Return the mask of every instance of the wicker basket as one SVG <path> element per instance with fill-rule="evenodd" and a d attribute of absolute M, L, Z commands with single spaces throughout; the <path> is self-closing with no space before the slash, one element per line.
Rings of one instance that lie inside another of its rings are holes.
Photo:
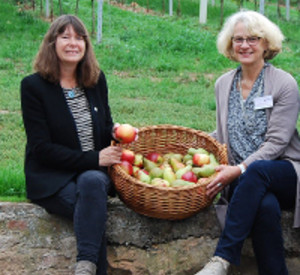
<path fill-rule="evenodd" d="M 213 202 L 205 195 L 206 185 L 213 179 L 209 177 L 205 183 L 198 183 L 193 186 L 179 187 L 181 188 L 169 187 L 166 188 L 153 186 L 142 182 L 124 172 L 122 168 L 117 165 L 113 165 L 110 170 L 110 174 L 120 198 L 126 205 L 137 213 L 156 218 L 172 220 L 177 220 L 187 218 L 195 214 Z M 144 127 L 139 129 L 139 137 L 137 141 L 127 145 L 122 144 L 122 147 L 132 150 L 136 153 L 140 153 L 145 156 L 147 153 L 155 151 L 164 154 L 171 152 L 185 154 L 189 148 L 204 148 L 215 155 L 220 164 L 227 164 L 227 153 L 226 146 L 219 143 L 213 138 L 204 132 L 184 127 L 169 125 L 158 125 L 154 126 Z"/>

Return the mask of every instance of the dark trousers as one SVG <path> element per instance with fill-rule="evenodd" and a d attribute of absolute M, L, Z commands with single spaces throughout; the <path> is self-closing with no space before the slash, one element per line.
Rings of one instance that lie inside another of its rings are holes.
<path fill-rule="evenodd" d="M 84 260 L 91 261 L 97 265 L 97 274 L 102 275 L 107 274 L 106 244 L 105 231 L 105 226 L 107 215 L 107 195 L 110 188 L 110 178 L 106 173 L 92 170 L 84 172 L 78 176 L 75 180 L 69 183 L 60 191 L 51 197 L 33 202 L 45 208 L 50 213 L 66 217 L 73 220 L 75 233 L 77 244 L 77 261 Z"/>
<path fill-rule="evenodd" d="M 232 183 L 231 189 L 232 195 L 227 213 L 225 225 L 216 249 L 215 254 L 227 260 L 231 263 L 238 265 L 240 261 L 241 250 L 245 239 L 250 235 L 252 239 L 253 247 L 257 262 L 259 275 L 284 275 L 288 274 L 287 268 L 285 262 L 284 250 L 281 226 L 280 222 L 281 218 L 281 209 L 290 209 L 294 207 L 296 194 L 297 176 L 293 166 L 290 162 L 277 160 L 272 161 L 266 160 L 253 162 L 239 179 Z"/>

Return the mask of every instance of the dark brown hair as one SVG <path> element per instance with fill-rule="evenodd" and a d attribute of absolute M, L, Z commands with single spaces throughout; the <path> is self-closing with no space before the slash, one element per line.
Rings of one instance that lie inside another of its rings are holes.
<path fill-rule="evenodd" d="M 75 16 L 71 15 L 62 15 L 55 20 L 51 25 L 42 42 L 34 62 L 34 70 L 40 73 L 47 80 L 54 83 L 59 83 L 60 77 L 59 59 L 58 58 L 55 47 L 57 36 L 65 31 L 68 26 L 72 26 L 77 35 L 82 36 L 86 45 L 86 50 L 84 56 L 77 66 L 77 81 L 79 86 L 86 87 L 90 87 L 96 84 L 99 76 L 100 70 L 98 63 L 96 59 L 90 39 L 86 28 L 81 20 Z"/>

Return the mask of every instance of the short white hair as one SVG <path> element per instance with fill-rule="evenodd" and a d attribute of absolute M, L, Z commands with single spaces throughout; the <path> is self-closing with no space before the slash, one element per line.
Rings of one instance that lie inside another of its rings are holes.
<path fill-rule="evenodd" d="M 282 49 L 282 41 L 284 40 L 284 36 L 278 26 L 272 22 L 265 16 L 257 12 L 253 11 L 246 10 L 242 10 L 230 16 L 226 21 L 223 27 L 218 36 L 217 41 L 217 45 L 218 51 L 226 57 L 232 60 L 235 60 L 232 49 L 232 37 L 234 33 L 234 29 L 237 23 L 242 22 L 248 30 L 251 35 L 256 36 L 263 38 L 266 42 L 268 46 L 266 51 L 264 54 L 264 59 L 269 60 L 275 57 Z"/>

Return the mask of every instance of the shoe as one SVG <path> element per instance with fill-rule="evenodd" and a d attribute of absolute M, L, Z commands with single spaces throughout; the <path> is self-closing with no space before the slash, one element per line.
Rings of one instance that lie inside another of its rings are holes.
<path fill-rule="evenodd" d="M 89 261 L 80 261 L 76 263 L 75 275 L 96 275 L 96 265 L 93 263 Z"/>
<path fill-rule="evenodd" d="M 218 256 L 213 256 L 210 261 L 206 264 L 202 270 L 195 274 L 196 275 L 227 275 L 227 273 L 230 263 L 226 260 Z"/>

